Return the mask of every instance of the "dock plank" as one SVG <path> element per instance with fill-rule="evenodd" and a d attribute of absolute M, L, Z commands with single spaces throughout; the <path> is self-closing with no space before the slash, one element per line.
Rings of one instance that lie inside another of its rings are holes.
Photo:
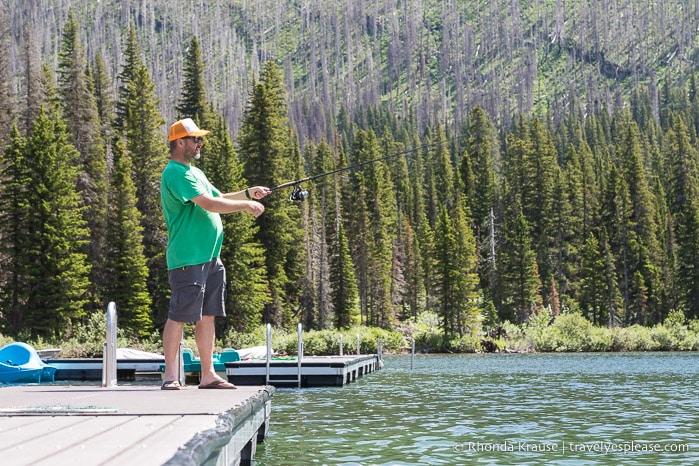
<path fill-rule="evenodd" d="M 0 437 L 0 454 L 4 455 L 9 453 L 11 456 L 25 452 L 33 452 L 44 447 L 55 438 L 59 438 L 63 437 L 68 438 L 71 434 L 72 429 L 76 428 L 83 424 L 89 423 L 90 418 L 84 417 L 58 417 L 44 422 L 40 419 L 36 419 L 37 422 L 30 427 L 32 428 L 25 427 L 7 430 Z M 5 424 L 4 418 L 0 418 L 3 424 Z"/>
<path fill-rule="evenodd" d="M 114 455 L 99 464 L 104 465 L 119 466 L 127 464 L 162 464 L 172 457 L 178 447 L 185 445 L 193 436 L 215 422 L 215 416 L 181 416 L 162 428 L 158 429 L 152 429 L 149 434 L 136 440 L 127 448 L 123 448 Z"/>
<path fill-rule="evenodd" d="M 179 446 L 184 445 L 190 438 L 215 419 L 215 416 L 207 416 L 207 420 L 202 421 L 201 416 L 190 418 L 179 416 L 158 416 L 140 417 L 129 416 L 121 418 L 123 422 L 110 428 L 106 428 L 97 432 L 76 432 L 75 441 L 60 450 L 38 458 L 32 458 L 27 464 L 41 464 L 52 465 L 72 462 L 76 464 L 122 465 L 127 464 L 162 464 L 172 456 Z M 100 448 L 91 448 L 91 445 L 100 445 Z M 92 421 L 87 427 L 96 423 Z M 103 421 L 98 418 L 94 421 Z"/>
<path fill-rule="evenodd" d="M 130 418 L 124 417 L 72 416 L 64 416 L 60 417 L 52 417 L 49 431 L 29 432 L 24 428 L 16 444 L 6 449 L 3 453 L 7 453 L 9 458 L 15 459 L 24 464 L 36 464 L 43 460 L 61 460 L 67 450 L 84 445 L 103 432 L 114 429 L 115 426 L 128 423 Z"/>
<path fill-rule="evenodd" d="M 42 420 L 37 420 L 36 418 L 28 417 L 1 417 L 2 422 L 0 422 L 0 450 L 2 449 L 5 437 L 5 433 L 12 430 L 26 428 L 24 427 L 29 427 L 33 428 L 37 427 L 40 422 L 48 422 L 46 419 Z"/>

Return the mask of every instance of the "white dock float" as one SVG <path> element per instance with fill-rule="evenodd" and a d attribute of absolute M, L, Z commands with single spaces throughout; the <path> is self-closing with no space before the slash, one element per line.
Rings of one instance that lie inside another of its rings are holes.
<path fill-rule="evenodd" d="M 267 432 L 271 410 L 271 401 L 275 388 L 271 386 L 241 387 L 236 390 L 200 390 L 195 386 L 187 386 L 181 391 L 162 391 L 159 386 L 121 386 L 106 388 L 91 386 L 23 385 L 0 387 L 0 456 L 3 466 L 28 465 L 79 466 L 137 464 L 142 465 L 249 465 L 253 460 L 257 443 L 263 440 Z"/>
<path fill-rule="evenodd" d="M 359 377 L 379 369 L 381 361 L 379 355 L 338 356 L 303 356 L 300 366 L 301 373 L 300 379 L 302 387 L 319 386 L 341 386 L 356 381 Z M 267 360 L 247 360 L 243 361 L 229 362 L 225 364 L 228 381 L 238 385 L 256 385 L 265 384 L 267 380 Z M 299 379 L 299 365 L 297 359 L 270 359 L 269 385 L 277 386 L 297 386 Z"/>
<path fill-rule="evenodd" d="M 78 358 L 76 359 L 52 359 L 44 361 L 49 365 L 56 368 L 55 380 L 59 381 L 98 381 L 102 379 L 103 362 L 103 358 Z M 135 380 L 137 373 L 143 373 L 158 374 L 161 366 L 164 362 L 164 358 L 160 359 L 116 359 L 117 378 L 121 381 L 130 381 Z"/>

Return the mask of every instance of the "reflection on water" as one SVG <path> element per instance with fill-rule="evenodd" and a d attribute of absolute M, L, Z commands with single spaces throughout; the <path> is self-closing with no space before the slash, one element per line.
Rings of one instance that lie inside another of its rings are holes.
<path fill-rule="evenodd" d="M 409 356 L 386 356 L 384 370 L 370 374 L 347 386 L 278 390 L 273 398 L 270 431 L 264 443 L 258 446 L 254 465 L 383 465 L 532 464 L 609 465 L 694 464 L 699 457 L 699 441 L 695 430 L 699 414 L 699 355 L 695 353 L 610 353 L 605 354 L 419 355 L 411 372 Z"/>

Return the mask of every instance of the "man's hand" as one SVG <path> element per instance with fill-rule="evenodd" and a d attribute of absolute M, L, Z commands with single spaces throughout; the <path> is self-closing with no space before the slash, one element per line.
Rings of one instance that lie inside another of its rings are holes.
<path fill-rule="evenodd" d="M 255 186 L 253 187 L 247 188 L 246 192 L 251 200 L 258 200 L 263 198 L 272 192 L 269 188 L 262 186 Z"/>
<path fill-rule="evenodd" d="M 265 209 L 264 205 L 256 201 L 248 201 L 248 209 L 247 207 L 248 212 L 256 217 L 258 217 L 263 213 Z"/>

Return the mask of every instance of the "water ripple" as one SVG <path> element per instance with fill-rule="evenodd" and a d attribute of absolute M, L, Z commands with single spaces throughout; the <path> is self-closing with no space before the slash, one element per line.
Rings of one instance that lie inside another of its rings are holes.
<path fill-rule="evenodd" d="M 408 356 L 386 357 L 385 368 L 344 387 L 329 387 L 278 390 L 273 399 L 270 431 L 264 443 L 257 447 L 256 466 L 321 464 L 326 465 L 519 464 L 600 465 L 693 464 L 699 455 L 695 424 L 699 416 L 699 401 L 695 395 L 699 384 L 699 355 L 692 353 L 615 353 L 605 354 L 487 355 L 433 355 L 416 357 L 413 371 Z M 685 451 L 649 451 L 655 449 Z"/>

